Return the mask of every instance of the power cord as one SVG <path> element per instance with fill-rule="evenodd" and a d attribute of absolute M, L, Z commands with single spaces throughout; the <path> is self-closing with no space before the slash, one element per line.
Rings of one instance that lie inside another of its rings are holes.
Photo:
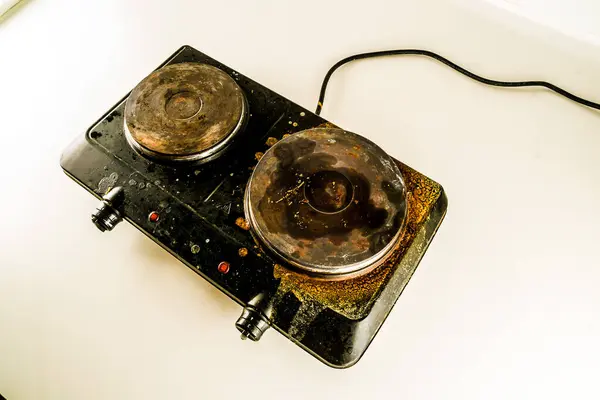
<path fill-rule="evenodd" d="M 535 86 L 544 87 L 553 91 L 575 102 L 594 109 L 600 110 L 600 104 L 588 100 L 575 95 L 553 84 L 543 81 L 517 81 L 513 82 L 507 81 L 499 81 L 486 78 L 469 71 L 464 68 L 441 56 L 430 51 L 418 49 L 397 49 L 363 53 L 350 56 L 339 61 L 331 67 L 325 76 L 321 88 L 315 114 L 320 115 L 323 105 L 326 91 L 328 83 L 333 73 L 342 66 L 350 62 L 358 60 L 385 56 L 406 55 L 417 55 L 432 58 L 448 66 L 458 72 L 472 79 L 484 84 L 499 87 L 530 87 Z"/>

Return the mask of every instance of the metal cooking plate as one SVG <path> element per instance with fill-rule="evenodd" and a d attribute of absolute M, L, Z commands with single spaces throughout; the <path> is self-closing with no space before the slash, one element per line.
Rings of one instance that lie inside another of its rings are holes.
<path fill-rule="evenodd" d="M 171 161 L 195 161 L 209 159 L 223 149 L 236 133 L 240 131 L 245 121 L 247 108 L 245 96 L 233 78 L 219 69 L 209 65 L 198 63 L 180 63 L 164 67 L 152 73 L 136 86 L 127 100 L 125 110 L 125 130 L 129 142 L 135 149 L 148 156 Z"/>
<path fill-rule="evenodd" d="M 245 213 L 253 230 L 266 246 L 289 264 L 309 273 L 327 277 L 355 273 L 376 266 L 397 242 L 406 216 L 406 190 L 400 171 L 392 159 L 372 142 L 356 134 L 339 129 L 317 128 L 299 132 L 280 141 L 265 153 L 256 166 L 245 193 Z"/>

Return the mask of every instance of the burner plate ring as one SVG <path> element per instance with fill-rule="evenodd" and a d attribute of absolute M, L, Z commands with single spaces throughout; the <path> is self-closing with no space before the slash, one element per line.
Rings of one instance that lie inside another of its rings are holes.
<path fill-rule="evenodd" d="M 267 151 L 256 166 L 245 192 L 245 213 L 253 232 L 265 246 L 288 264 L 310 274 L 327 278 L 345 277 L 368 271 L 380 264 L 398 241 L 406 218 L 406 191 L 402 175 L 391 157 L 370 141 L 356 134 L 339 129 L 315 128 L 296 133 L 280 141 Z"/>
<path fill-rule="evenodd" d="M 159 161 L 182 162 L 206 162 L 219 156 L 243 128 L 247 118 L 247 104 L 243 91 L 231 76 L 216 67 L 200 63 L 180 63 L 167 66 L 153 72 L 135 87 L 126 101 L 125 112 L 125 135 L 130 145 L 136 150 L 144 155 Z"/>

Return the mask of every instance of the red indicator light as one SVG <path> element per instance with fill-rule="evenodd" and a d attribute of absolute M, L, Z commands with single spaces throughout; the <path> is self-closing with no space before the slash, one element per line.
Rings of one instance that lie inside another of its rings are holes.
<path fill-rule="evenodd" d="M 230 268 L 230 264 L 227 262 L 223 261 L 218 264 L 218 270 L 219 272 L 224 274 L 228 273 Z"/>
<path fill-rule="evenodd" d="M 159 214 L 156 212 L 154 211 L 150 213 L 148 218 L 150 222 L 157 222 L 159 219 Z"/>

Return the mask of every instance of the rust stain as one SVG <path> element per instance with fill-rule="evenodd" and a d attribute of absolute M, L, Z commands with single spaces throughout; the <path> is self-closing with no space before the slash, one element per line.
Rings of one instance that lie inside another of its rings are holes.
<path fill-rule="evenodd" d="M 321 124 L 315 127 L 319 128 L 336 128 L 341 129 L 340 127 L 330 122 L 325 122 Z"/>
<path fill-rule="evenodd" d="M 246 257 L 248 254 L 248 249 L 244 247 L 243 247 L 238 250 L 238 255 L 241 257 Z"/>
<path fill-rule="evenodd" d="M 313 277 L 293 271 L 279 264 L 274 265 L 274 277 L 281 279 L 279 290 L 284 293 L 291 292 L 302 301 L 316 301 L 350 319 L 360 319 L 366 316 L 383 285 L 387 282 L 428 216 L 441 193 L 440 185 L 409 167 L 401 163 L 397 162 L 405 180 L 407 191 L 407 222 L 400 240 L 385 261 L 378 267 L 362 275 L 352 278 L 341 280 L 326 280 Z"/>
<path fill-rule="evenodd" d="M 242 217 L 238 217 L 235 222 L 235 224 L 239 227 L 244 230 L 249 230 L 250 228 L 250 226 L 246 219 Z"/>
<path fill-rule="evenodd" d="M 264 153 L 262 152 L 256 152 L 255 155 L 256 160 L 260 160 L 263 157 Z"/>
<path fill-rule="evenodd" d="M 278 139 L 274 137 L 270 137 L 266 140 L 265 144 L 269 147 L 273 146 L 274 145 L 278 142 Z"/>
<path fill-rule="evenodd" d="M 234 79 L 216 67 L 199 63 L 177 63 L 156 70 L 136 86 L 126 101 L 124 116 L 128 131 L 135 142 L 149 150 L 168 155 L 189 155 L 199 153 L 216 145 L 236 130 L 244 116 L 244 94 Z M 209 90 L 215 87 L 219 90 Z"/>
<path fill-rule="evenodd" d="M 360 140 L 342 130 L 317 128 L 299 133 L 275 146 L 276 153 L 268 152 L 259 163 L 247 190 L 246 205 L 252 204 L 251 212 L 254 216 L 250 222 L 253 227 L 261 231 L 261 238 L 289 263 L 311 265 L 328 272 L 337 267 L 355 263 L 389 248 L 395 244 L 400 234 L 395 216 L 405 214 L 404 191 L 397 179 L 399 172 L 393 161 L 378 148 L 363 146 Z M 353 152 L 352 145 L 358 141 L 365 152 L 365 158 L 359 160 L 347 156 L 347 150 Z M 377 172 L 385 174 L 389 181 L 381 185 L 373 186 Z M 399 195 L 396 200 L 390 199 Z"/>

